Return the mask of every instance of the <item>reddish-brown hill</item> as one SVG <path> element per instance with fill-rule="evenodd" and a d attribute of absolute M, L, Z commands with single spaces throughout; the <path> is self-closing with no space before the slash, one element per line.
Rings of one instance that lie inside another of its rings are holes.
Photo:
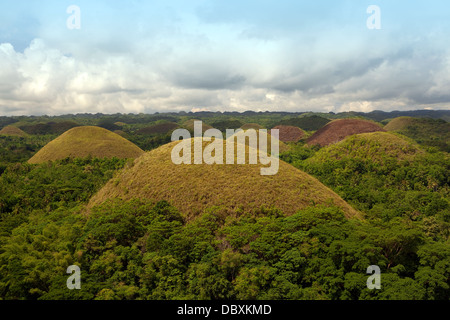
<path fill-rule="evenodd" d="M 314 133 L 311 137 L 306 140 L 309 145 L 317 145 L 324 146 L 328 145 L 342 141 L 345 137 L 356 134 L 365 133 L 376 132 L 380 131 L 384 132 L 387 131 L 377 124 L 371 121 L 359 119 L 338 119 L 340 120 L 335 120 L 329 123 Z"/>
<path fill-rule="evenodd" d="M 278 129 L 279 131 L 279 140 L 285 142 L 296 142 L 303 138 L 305 134 L 303 130 L 299 128 L 294 126 L 279 125 L 271 129 Z"/>

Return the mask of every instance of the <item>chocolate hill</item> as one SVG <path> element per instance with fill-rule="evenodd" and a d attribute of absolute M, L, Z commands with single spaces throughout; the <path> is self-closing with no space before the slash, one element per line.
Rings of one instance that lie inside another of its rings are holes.
<path fill-rule="evenodd" d="M 117 134 L 100 127 L 90 126 L 74 127 L 50 142 L 35 154 L 28 162 L 34 164 L 50 161 L 64 159 L 68 157 L 73 158 L 91 156 L 101 158 L 110 158 L 114 157 L 121 158 L 136 158 L 145 152 L 129 141 Z"/>
<path fill-rule="evenodd" d="M 348 136 L 356 134 L 374 132 L 381 131 L 385 131 L 382 127 L 375 123 L 371 121 L 359 119 L 338 119 L 330 122 L 320 129 L 314 133 L 311 137 L 307 139 L 307 144 L 312 145 L 317 145 L 324 146 L 335 143 L 341 141 Z"/>
<path fill-rule="evenodd" d="M 0 130 L 0 135 L 9 136 L 25 137 L 29 135 L 28 134 L 19 128 L 12 126 L 7 126 Z"/>
<path fill-rule="evenodd" d="M 279 131 L 279 140 L 285 142 L 297 142 L 305 136 L 305 132 L 300 128 L 293 126 L 279 125 L 271 129 L 278 129 Z"/>
<path fill-rule="evenodd" d="M 417 155 L 425 153 L 415 142 L 405 137 L 386 132 L 374 132 L 352 135 L 337 143 L 327 146 L 318 151 L 313 157 L 307 160 L 307 162 L 323 162 L 340 160 L 345 159 L 358 159 L 369 160 L 374 163 L 382 163 L 385 161 L 400 161 L 404 160 L 413 161 Z"/>
<path fill-rule="evenodd" d="M 180 164 L 176 165 L 172 162 L 171 155 L 172 150 L 180 141 L 175 141 L 148 152 L 135 160 L 133 165 L 122 170 L 101 189 L 90 201 L 89 208 L 102 203 L 109 199 L 116 198 L 127 200 L 135 198 L 146 199 L 154 201 L 166 200 L 180 210 L 188 220 L 193 219 L 206 209 L 215 206 L 219 206 L 231 213 L 244 210 L 249 211 L 258 210 L 262 207 L 269 208 L 275 207 L 288 214 L 292 214 L 306 207 L 316 205 L 328 205 L 332 204 L 340 207 L 348 218 L 360 215 L 359 213 L 343 200 L 338 195 L 311 176 L 282 161 L 279 162 L 279 169 L 277 174 L 269 176 L 260 175 L 261 164 Z M 203 148 L 207 146 L 210 142 L 203 141 Z M 194 139 L 190 139 L 192 148 Z"/>

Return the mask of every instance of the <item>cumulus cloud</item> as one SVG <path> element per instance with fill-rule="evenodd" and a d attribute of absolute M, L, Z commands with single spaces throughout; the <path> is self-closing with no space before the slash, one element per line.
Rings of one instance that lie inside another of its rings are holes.
<path fill-rule="evenodd" d="M 199 6 L 182 12 L 169 6 L 146 11 L 152 19 L 139 19 L 129 20 L 130 16 L 139 16 L 139 8 L 123 9 L 130 11 L 128 16 L 117 16 L 118 10 L 104 9 L 106 18 L 98 22 L 92 10 L 83 9 L 82 29 L 74 33 L 56 26 L 64 25 L 65 15 L 46 24 L 43 17 L 31 21 L 34 26 L 39 21 L 38 34 L 23 47 L 22 41 L 30 37 L 29 28 L 17 47 L 12 40 L 0 43 L 0 114 L 57 114 L 90 112 L 125 113 L 203 110 L 219 111 L 230 110 L 243 111 L 247 110 L 324 111 L 359 111 L 425 108 L 446 108 L 450 102 L 450 50 L 443 44 L 448 37 L 441 32 L 425 33 L 418 37 L 410 33 L 399 38 L 397 33 L 360 31 L 360 26 L 364 24 L 364 16 L 334 16 L 335 9 L 348 10 L 348 6 L 340 7 L 334 3 L 326 10 L 311 4 L 294 5 L 274 7 L 272 1 L 258 1 L 236 6 L 227 2 L 207 4 L 200 1 Z M 0 32 L 0 40 L 10 39 Z M 255 11 L 248 10 L 253 4 Z M 342 22 L 349 17 L 351 22 Z"/>

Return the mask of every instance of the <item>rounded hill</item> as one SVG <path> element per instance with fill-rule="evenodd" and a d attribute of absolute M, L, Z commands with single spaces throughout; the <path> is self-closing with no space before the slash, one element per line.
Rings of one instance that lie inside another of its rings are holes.
<path fill-rule="evenodd" d="M 415 142 L 411 142 L 395 134 L 384 132 L 375 132 L 371 133 L 367 133 L 352 135 L 337 143 L 323 148 L 317 152 L 314 156 L 306 161 L 317 161 L 321 162 L 341 160 L 349 158 L 369 160 L 374 163 L 381 163 L 387 159 L 396 161 L 407 160 L 411 161 L 419 154 L 423 154 L 423 152 Z"/>
<path fill-rule="evenodd" d="M 189 131 L 192 132 L 194 131 L 194 123 L 197 121 L 202 121 L 200 120 L 194 119 L 190 119 L 185 121 L 181 125 Z M 203 122 L 202 123 L 202 131 L 204 132 L 209 129 L 212 129 L 213 127 Z"/>
<path fill-rule="evenodd" d="M 450 123 L 442 119 L 423 118 L 403 117 L 399 117 L 391 120 L 384 128 L 388 131 L 399 133 L 412 139 L 423 146 L 432 147 L 436 147 L 441 150 L 446 152 L 450 152 Z"/>
<path fill-rule="evenodd" d="M 247 129 L 247 130 L 240 130 L 230 137 L 227 139 L 235 139 L 235 142 L 239 142 L 238 138 L 244 135 L 246 135 L 248 130 L 254 130 L 256 133 L 258 147 L 259 145 L 259 139 L 262 132 L 260 134 L 260 130 L 251 129 Z M 270 133 L 270 130 L 267 130 L 266 132 L 261 135 L 265 137 L 266 144 L 267 142 L 267 147 L 268 153 L 271 153 L 271 145 L 273 137 Z M 279 139 L 278 143 L 279 147 L 279 153 L 288 151 L 289 150 L 289 146 Z M 249 144 L 249 140 L 246 136 L 245 139 L 245 143 L 247 147 Z"/>
<path fill-rule="evenodd" d="M 29 135 L 28 134 L 19 128 L 12 126 L 7 126 L 0 130 L 0 135 L 9 136 L 25 137 Z"/>
<path fill-rule="evenodd" d="M 172 150 L 180 141 L 175 141 L 148 152 L 134 161 L 133 165 L 122 170 L 112 179 L 90 200 L 89 207 L 101 204 L 109 199 L 118 198 L 125 200 L 136 198 L 158 201 L 165 200 L 179 209 L 188 220 L 194 218 L 206 209 L 215 206 L 221 207 L 230 213 L 243 210 L 248 211 L 258 210 L 262 207 L 269 208 L 275 207 L 287 214 L 293 214 L 306 207 L 316 205 L 333 205 L 341 207 L 347 217 L 359 216 L 359 213 L 343 200 L 338 195 L 311 176 L 282 161 L 279 162 L 279 169 L 277 174 L 269 176 L 260 175 L 261 164 L 173 164 L 171 157 Z M 202 141 L 204 149 L 210 142 Z M 195 140 L 201 138 L 190 139 L 192 148 Z M 224 151 L 226 141 L 221 140 L 224 144 Z"/>
<path fill-rule="evenodd" d="M 119 135 L 101 127 L 90 126 L 74 127 L 50 142 L 35 154 L 28 162 L 33 164 L 63 159 L 68 158 L 87 157 L 89 156 L 101 158 L 110 158 L 114 157 L 121 158 L 136 158 L 145 152 L 129 141 Z"/>
<path fill-rule="evenodd" d="M 372 121 L 359 119 L 341 119 L 332 121 L 314 133 L 311 137 L 307 139 L 307 144 L 312 145 L 317 145 L 324 146 L 335 143 L 341 141 L 348 136 L 356 134 L 374 132 L 381 131 L 385 131 L 382 127 Z"/>
<path fill-rule="evenodd" d="M 385 130 L 390 131 L 397 131 L 402 129 L 414 123 L 414 118 L 410 117 L 400 117 L 392 119 L 388 124 L 387 123 L 384 127 Z"/>
<path fill-rule="evenodd" d="M 301 129 L 298 127 L 294 126 L 278 125 L 271 130 L 278 129 L 279 131 L 279 140 L 285 142 L 297 142 L 305 136 L 305 132 Z"/>

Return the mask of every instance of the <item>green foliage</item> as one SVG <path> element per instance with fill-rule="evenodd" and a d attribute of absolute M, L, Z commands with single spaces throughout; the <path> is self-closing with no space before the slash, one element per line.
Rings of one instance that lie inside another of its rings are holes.
<path fill-rule="evenodd" d="M 390 222 L 347 220 L 339 208 L 312 207 L 286 217 L 277 210 L 263 214 L 244 213 L 233 219 L 213 208 L 194 221 L 186 223 L 176 209 L 164 201 L 157 203 L 139 200 L 123 201 L 117 199 L 94 208 L 88 215 L 83 215 L 78 208 L 67 210 L 59 209 L 49 213 L 33 212 L 27 222 L 14 229 L 10 237 L 4 238 L 0 256 L 0 296 L 5 299 L 98 299 L 102 300 L 121 299 L 449 299 L 450 252 L 448 243 L 436 242 L 426 236 L 421 222 L 410 223 L 406 220 L 396 219 Z M 65 286 L 65 269 L 72 264 L 80 265 L 82 275 L 82 290 L 68 290 Z M 382 290 L 369 290 L 366 286 L 366 267 L 376 263 L 382 270 Z"/>
<path fill-rule="evenodd" d="M 123 167 L 127 160 L 114 158 L 110 159 L 68 159 L 36 165 L 24 163 L 12 164 L 8 166 L 0 177 L 0 220 L 9 213 L 26 212 L 36 209 L 52 210 L 62 206 L 67 207 L 71 207 L 75 206 L 81 202 L 85 202 L 107 181 L 111 178 L 114 171 Z"/>
<path fill-rule="evenodd" d="M 450 173 L 450 159 L 447 154 L 439 152 L 430 153 L 422 152 L 415 154 L 413 158 L 400 160 L 396 154 L 391 154 L 387 152 L 376 152 L 377 158 L 366 156 L 372 153 L 371 148 L 379 148 L 379 146 L 367 144 L 361 151 L 356 144 L 353 151 L 341 152 L 338 157 L 332 147 L 324 148 L 315 153 L 306 147 L 297 146 L 297 150 L 282 155 L 283 159 L 290 162 L 295 166 L 311 174 L 338 193 L 345 200 L 366 214 L 366 218 L 381 218 L 386 220 L 402 216 L 408 216 L 415 220 L 426 217 L 435 216 L 444 223 L 450 209 L 449 193 Z M 306 159 L 307 155 L 313 155 Z"/>
<path fill-rule="evenodd" d="M 325 148 L 309 147 L 300 143 L 292 144 L 289 151 L 281 155 L 282 159 L 312 174 L 365 214 L 365 220 L 346 219 L 340 208 L 313 206 L 289 216 L 277 209 L 229 214 L 218 208 L 209 208 L 196 218 L 187 221 L 177 209 L 167 202 L 113 199 L 87 211 L 85 204 L 128 161 L 116 159 L 68 159 L 36 165 L 22 163 L 55 136 L 38 135 L 25 138 L 0 136 L 0 299 L 130 300 L 135 299 L 292 299 L 371 300 L 450 300 L 450 244 L 449 165 L 448 154 L 429 149 L 409 158 L 399 158 L 390 152 L 380 153 L 377 144 L 365 144 L 365 150 L 338 157 Z M 121 122 L 126 123 L 124 130 L 144 149 L 151 149 L 171 139 L 169 135 L 141 136 L 131 134 L 137 129 L 163 121 L 181 122 L 193 115 L 170 114 L 166 115 L 88 115 L 66 116 L 58 119 L 86 125 Z M 264 113 L 230 114 L 203 113 L 194 115 L 211 123 L 219 121 L 257 122 L 267 127 L 293 115 Z M 381 270 L 381 290 L 369 290 L 365 284 L 369 276 L 365 271 L 369 265 L 378 265 Z M 81 269 L 81 290 L 69 290 L 66 286 L 68 265 L 78 265 Z M 25 124 L 48 123 L 56 119 L 46 117 L 32 119 L 16 117 Z M 6 124 L 12 121 L 0 118 Z"/>

